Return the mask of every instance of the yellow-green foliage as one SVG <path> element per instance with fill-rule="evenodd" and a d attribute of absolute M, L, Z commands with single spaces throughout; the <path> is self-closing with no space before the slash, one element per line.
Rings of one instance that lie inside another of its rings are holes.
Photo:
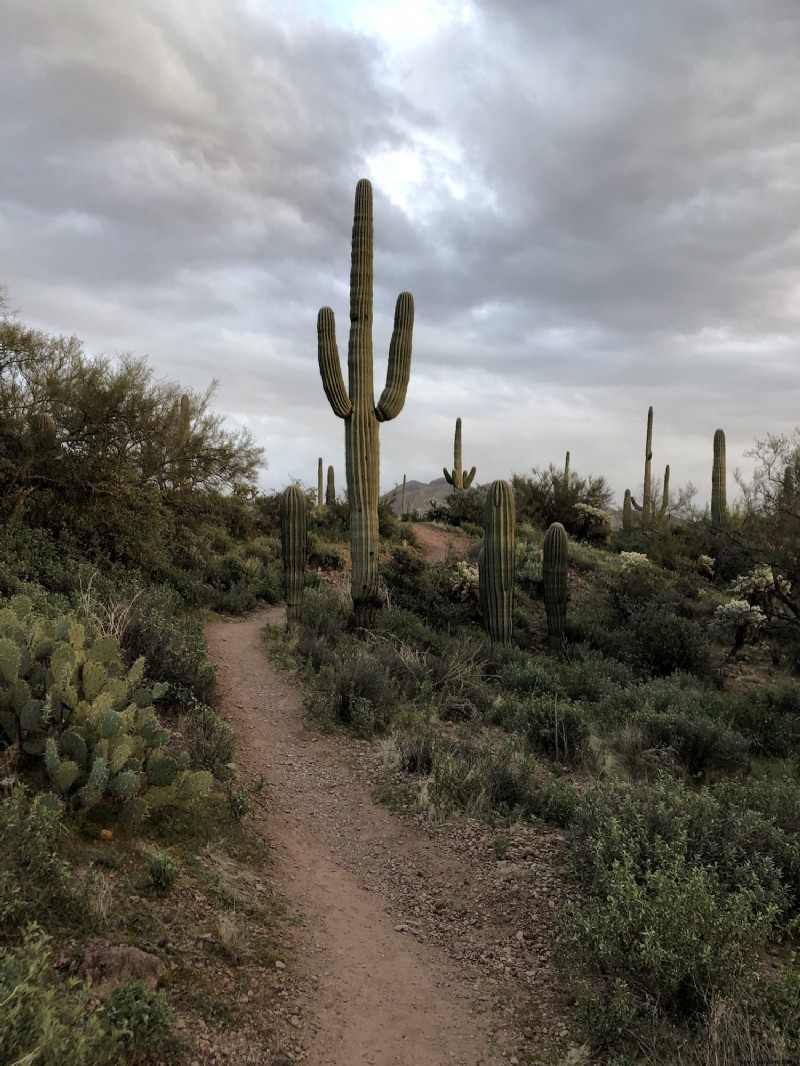
<path fill-rule="evenodd" d="M 188 803 L 209 791 L 212 778 L 210 772 L 190 772 L 186 753 L 173 760 L 165 754 L 168 733 L 159 727 L 152 701 L 165 693 L 166 685 L 143 686 L 144 659 L 138 659 L 129 670 L 124 666 L 117 641 L 110 636 L 87 642 L 84 627 L 69 615 L 56 621 L 36 614 L 24 597 L 18 597 L 0 610 L 0 731 L 31 760 L 43 760 L 52 789 L 75 807 L 92 807 L 102 802 L 114 808 L 122 820 L 137 821 L 157 806 Z"/>

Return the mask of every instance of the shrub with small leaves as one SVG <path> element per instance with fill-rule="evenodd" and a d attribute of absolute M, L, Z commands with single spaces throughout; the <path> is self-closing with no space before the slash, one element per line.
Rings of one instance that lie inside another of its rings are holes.
<path fill-rule="evenodd" d="M 166 894 L 170 892 L 176 883 L 180 872 L 179 864 L 167 854 L 158 852 L 152 855 L 148 862 L 147 870 L 149 887 L 157 894 Z"/>

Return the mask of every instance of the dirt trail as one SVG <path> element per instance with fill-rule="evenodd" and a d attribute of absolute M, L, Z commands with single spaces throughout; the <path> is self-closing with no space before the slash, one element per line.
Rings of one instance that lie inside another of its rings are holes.
<path fill-rule="evenodd" d="M 431 1066 L 492 1066 L 503 1061 L 491 1038 L 490 996 L 476 994 L 473 980 L 436 946 L 410 938 L 409 929 L 389 913 L 382 890 L 387 878 L 417 876 L 420 888 L 461 884 L 469 870 L 437 850 L 432 843 L 373 802 L 367 788 L 354 777 L 341 743 L 307 730 L 298 691 L 269 663 L 259 636 L 265 624 L 282 622 L 284 609 L 273 608 L 240 621 L 211 622 L 206 633 L 211 656 L 219 665 L 220 712 L 233 724 L 240 739 L 239 765 L 252 777 L 263 774 L 267 782 L 265 800 L 253 817 L 275 850 L 275 879 L 303 919 L 296 950 L 309 987 L 293 1018 L 311 1066 Z"/>
<path fill-rule="evenodd" d="M 424 523 L 414 523 L 411 527 L 422 554 L 431 562 L 444 562 L 450 548 L 462 553 L 469 547 L 470 542 L 468 537 Z"/>

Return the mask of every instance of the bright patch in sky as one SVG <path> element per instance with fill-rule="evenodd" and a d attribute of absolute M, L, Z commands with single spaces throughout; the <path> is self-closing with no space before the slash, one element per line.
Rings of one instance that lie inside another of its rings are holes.
<path fill-rule="evenodd" d="M 411 48 L 434 36 L 447 25 L 469 23 L 474 15 L 474 7 L 464 0 L 300 0 L 306 16 L 330 21 L 354 30 L 380 37 L 393 49 Z"/>
<path fill-rule="evenodd" d="M 458 201 L 465 198 L 468 190 L 458 176 L 463 170 L 460 151 L 454 146 L 449 146 L 439 138 L 417 134 L 412 145 L 396 150 L 388 150 L 374 154 L 368 158 L 370 177 L 392 202 L 399 206 L 410 216 L 420 216 L 428 206 L 436 203 L 445 192 Z"/>

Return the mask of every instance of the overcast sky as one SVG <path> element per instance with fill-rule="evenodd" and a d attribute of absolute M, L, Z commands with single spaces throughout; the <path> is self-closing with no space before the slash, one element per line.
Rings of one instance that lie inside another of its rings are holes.
<path fill-rule="evenodd" d="M 263 488 L 282 488 L 292 478 L 315 484 L 318 455 L 344 480 L 344 430 L 323 394 L 316 360 L 316 313 L 325 304 L 337 313 L 340 352 L 346 353 L 350 240 L 355 183 L 368 176 L 375 189 L 375 379 L 382 390 L 396 294 L 409 289 L 417 303 L 411 381 L 404 412 L 381 428 L 382 487 L 409 477 L 429 481 L 451 466 L 455 418 L 463 418 L 464 462 L 482 483 L 571 455 L 574 471 L 605 475 L 617 494 L 641 486 L 647 406 L 655 407 L 654 469 L 670 462 L 673 487 L 691 480 L 709 497 L 713 431 L 725 428 L 729 471 L 758 437 L 792 429 L 800 419 L 800 2 L 794 0 L 261 0 L 0 0 L 0 279 L 24 322 L 55 333 L 77 334 L 91 353 L 147 355 L 158 374 L 201 391 L 214 376 L 221 381 L 214 403 L 233 426 L 246 424 L 267 451 Z"/>

